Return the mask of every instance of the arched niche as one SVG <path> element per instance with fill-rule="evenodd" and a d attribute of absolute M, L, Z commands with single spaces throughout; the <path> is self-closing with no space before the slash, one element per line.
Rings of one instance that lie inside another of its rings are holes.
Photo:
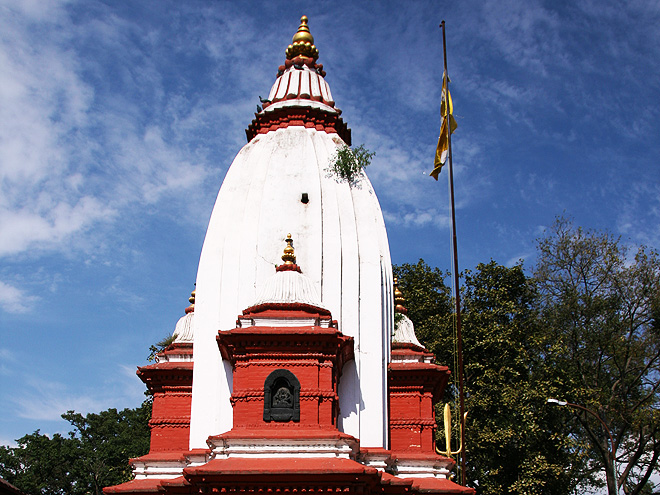
<path fill-rule="evenodd" d="M 279 369 L 272 372 L 266 379 L 264 385 L 264 413 L 263 417 L 265 422 L 275 421 L 277 422 L 300 421 L 300 385 L 299 381 L 294 374 L 287 370 L 283 369 Z"/>

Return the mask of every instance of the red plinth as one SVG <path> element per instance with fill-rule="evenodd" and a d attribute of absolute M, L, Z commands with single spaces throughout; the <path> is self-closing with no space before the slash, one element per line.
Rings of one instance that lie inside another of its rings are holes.
<path fill-rule="evenodd" d="M 153 395 L 152 416 L 149 424 L 151 431 L 150 455 L 157 452 L 187 451 L 189 447 L 190 413 L 191 405 L 193 364 L 192 360 L 180 361 L 170 361 L 166 360 L 175 356 L 180 359 L 192 356 L 192 344 L 173 344 L 159 355 L 160 361 L 156 364 L 140 367 L 137 373 Z"/>
<path fill-rule="evenodd" d="M 233 392 L 231 398 L 233 407 L 234 429 L 260 428 L 283 429 L 315 428 L 336 429 L 338 413 L 338 398 L 337 391 L 341 370 L 345 362 L 353 358 L 353 339 L 344 335 L 331 325 L 327 328 L 319 326 L 295 327 L 278 327 L 250 326 L 219 332 L 217 339 L 223 358 L 233 365 Z M 265 418 L 265 409 L 268 396 L 267 380 L 272 374 L 283 373 L 282 369 L 292 374 L 299 385 L 297 400 L 300 416 L 290 421 Z M 278 318 L 304 319 L 310 316 L 309 312 L 298 310 L 277 313 Z"/>
<path fill-rule="evenodd" d="M 390 438 L 390 450 L 394 453 L 427 453 L 435 455 L 434 435 L 436 426 L 433 403 L 441 396 L 447 383 L 450 373 L 446 366 L 440 366 L 432 363 L 432 355 L 423 348 L 410 344 L 401 344 L 393 343 L 392 360 L 389 366 L 388 380 L 389 384 Z"/>

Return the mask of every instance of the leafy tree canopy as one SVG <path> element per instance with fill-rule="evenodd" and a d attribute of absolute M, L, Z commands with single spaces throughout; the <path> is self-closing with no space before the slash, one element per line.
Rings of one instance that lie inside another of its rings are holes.
<path fill-rule="evenodd" d="M 466 435 L 469 483 L 480 493 L 503 494 L 568 493 L 575 484 L 572 461 L 565 455 L 572 443 L 554 432 L 552 426 L 562 421 L 545 404 L 547 390 L 552 386 L 540 378 L 536 369 L 544 364 L 537 356 L 545 341 L 538 331 L 536 304 L 538 295 L 520 265 L 508 268 L 491 261 L 463 274 L 462 301 L 462 325 L 466 395 L 466 409 L 469 413 Z M 416 333 L 422 343 L 436 354 L 437 362 L 449 365 L 454 371 L 454 322 L 450 292 L 443 280 L 445 274 L 430 268 L 421 260 L 415 265 L 403 265 L 394 269 L 407 302 L 408 314 L 415 324 Z"/>
<path fill-rule="evenodd" d="M 149 448 L 149 431 L 148 424 L 151 414 L 151 402 L 145 401 L 140 408 L 123 410 L 109 409 L 98 414 L 91 413 L 84 416 L 71 410 L 61 416 L 74 427 L 65 437 L 59 434 L 49 436 L 41 434 L 38 430 L 17 440 L 17 447 L 0 446 L 0 476 L 30 495 L 53 494 L 81 495 L 86 494 L 101 495 L 103 487 L 122 483 L 131 479 L 131 471 L 127 461 L 131 458 L 146 454 Z"/>
<path fill-rule="evenodd" d="M 657 252 L 640 246 L 633 252 L 610 234 L 573 227 L 571 221 L 560 217 L 538 242 L 538 262 L 528 276 L 521 265 L 507 268 L 492 261 L 462 274 L 463 284 L 461 288 L 466 405 L 468 411 L 467 442 L 468 480 L 480 493 L 495 494 L 573 493 L 606 485 L 611 495 L 619 488 L 628 495 L 647 493 L 652 490 L 651 476 L 660 472 L 660 259 Z M 421 261 L 414 265 L 405 264 L 394 268 L 420 341 L 455 372 L 453 306 L 445 274 Z M 553 406 L 546 402 L 551 397 L 562 399 L 572 409 Z M 590 413 L 569 404 L 586 407 Z M 614 446 L 609 445 L 610 431 Z"/>
<path fill-rule="evenodd" d="M 549 335 L 548 344 L 542 352 L 548 370 L 560 370 L 556 393 L 564 400 L 587 407 L 591 414 L 575 408 L 574 421 L 567 423 L 567 431 L 585 444 L 584 452 L 590 459 L 590 471 L 605 470 L 608 492 L 613 495 L 619 486 L 626 494 L 635 495 L 649 489 L 651 474 L 660 472 L 658 461 L 660 454 L 660 333 L 659 329 L 660 301 L 660 259 L 655 251 L 640 247 L 633 253 L 616 238 L 604 232 L 586 231 L 573 225 L 570 220 L 560 217 L 539 242 L 539 257 L 534 273 L 540 296 L 542 321 Z M 610 432 L 614 445 L 610 446 Z"/>

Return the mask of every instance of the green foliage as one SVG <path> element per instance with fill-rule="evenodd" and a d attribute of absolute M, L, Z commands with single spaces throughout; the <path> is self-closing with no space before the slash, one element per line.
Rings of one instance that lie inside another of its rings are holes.
<path fill-rule="evenodd" d="M 94 494 L 101 495 L 103 487 L 117 484 L 130 480 L 131 474 L 128 459 L 148 453 L 149 445 L 149 431 L 148 424 L 151 414 L 151 404 L 145 401 L 140 408 L 122 410 L 110 409 L 97 414 L 91 413 L 86 416 L 70 411 L 62 415 L 73 427 L 67 436 L 56 434 L 51 437 L 41 434 L 38 430 L 17 440 L 17 448 L 0 446 L 0 476 L 30 495 L 47 494 L 64 494 L 71 495 Z"/>
<path fill-rule="evenodd" d="M 427 349 L 436 354 L 440 363 L 451 363 L 451 347 L 446 344 L 451 341 L 451 334 L 447 335 L 438 331 L 447 327 L 446 321 L 452 312 L 451 291 L 444 281 L 448 274 L 442 272 L 437 268 L 431 268 L 421 259 L 415 264 L 403 264 L 399 266 L 394 266 L 394 276 L 398 278 L 400 288 L 406 300 L 405 305 L 408 317 L 415 323 L 415 332 L 418 339 Z"/>
<path fill-rule="evenodd" d="M 338 180 L 347 182 L 352 186 L 356 184 L 360 176 L 362 170 L 370 164 L 375 152 L 371 152 L 362 145 L 352 148 L 346 145 L 344 145 L 337 149 L 336 153 L 331 160 L 329 170 Z"/>
<path fill-rule="evenodd" d="M 74 477 L 70 471 L 73 446 L 69 440 L 58 433 L 49 438 L 36 431 L 17 440 L 18 447 L 13 448 L 0 445 L 0 476 L 28 494 L 68 494 L 75 482 Z"/>
<path fill-rule="evenodd" d="M 175 334 L 169 335 L 168 335 L 155 344 L 150 345 L 149 349 L 150 353 L 147 357 L 147 362 L 155 362 L 157 354 L 163 351 L 173 343 L 177 336 Z"/>
<path fill-rule="evenodd" d="M 628 495 L 652 492 L 651 476 L 660 472 L 660 258 L 656 252 L 642 247 L 632 254 L 619 240 L 606 233 L 589 231 L 574 227 L 570 221 L 560 218 L 538 243 L 538 262 L 531 278 L 525 275 L 522 266 L 504 267 L 493 262 L 478 265 L 474 272 L 465 271 L 461 288 L 466 405 L 469 412 L 467 434 L 468 482 L 483 494 L 567 494 L 607 486 L 610 495 L 615 494 L 615 477 L 607 429 L 613 434 L 619 487 Z M 454 326 L 450 293 L 444 282 L 446 275 L 421 262 L 394 268 L 420 341 L 457 375 L 453 352 Z M 573 409 L 557 407 L 545 403 L 551 396 L 584 406 L 606 422 L 606 430 L 595 416 Z"/>
<path fill-rule="evenodd" d="M 468 479 L 477 480 L 480 493 L 498 494 L 513 493 L 522 494 L 567 493 L 573 488 L 576 481 L 571 475 L 575 462 L 568 454 L 572 444 L 569 439 L 552 433 L 561 426 L 562 421 L 545 406 L 549 391 L 553 389 L 553 374 L 546 373 L 541 351 L 547 342 L 536 311 L 537 295 L 534 285 L 527 279 L 520 264 L 509 268 L 492 262 L 477 266 L 475 272 L 466 271 L 462 297 L 465 381 L 467 395 L 466 407 L 470 412 L 467 434 Z"/>
<path fill-rule="evenodd" d="M 545 342 L 538 323 L 536 307 L 537 293 L 520 266 L 508 268 L 492 262 L 478 265 L 474 272 L 466 271 L 462 292 L 463 340 L 466 393 L 466 408 L 469 412 L 466 434 L 469 484 L 483 494 L 516 494 L 569 493 L 577 482 L 572 478 L 573 462 L 568 454 L 573 447 L 571 440 L 556 433 L 554 426 L 561 425 L 563 418 L 545 406 L 546 395 L 553 385 L 538 370 L 544 366 L 539 356 Z M 395 272 L 418 337 L 426 347 L 434 352 L 438 363 L 449 365 L 456 375 L 453 350 L 454 334 L 453 305 L 449 289 L 444 282 L 445 274 L 419 260 L 418 264 L 395 267 Z"/>
<path fill-rule="evenodd" d="M 534 273 L 541 297 L 543 321 L 550 335 L 543 354 L 549 369 L 562 369 L 556 392 L 559 398 L 585 406 L 604 421 L 613 436 L 619 474 L 619 486 L 623 486 L 628 494 L 634 495 L 648 489 L 650 475 L 659 473 L 660 441 L 660 336 L 658 330 L 658 309 L 660 305 L 660 259 L 657 252 L 640 247 L 632 258 L 619 240 L 606 233 L 589 231 L 574 227 L 569 219 L 558 218 L 554 225 L 539 242 L 539 259 Z M 583 454 L 590 457 L 590 470 L 605 470 L 609 493 L 615 494 L 614 473 L 607 432 L 593 415 L 564 410 L 565 418 L 574 418 L 567 425 L 570 434 L 584 442 Z"/>

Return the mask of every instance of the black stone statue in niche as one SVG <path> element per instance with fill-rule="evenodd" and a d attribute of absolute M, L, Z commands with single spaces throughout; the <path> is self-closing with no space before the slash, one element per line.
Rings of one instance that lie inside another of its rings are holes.
<path fill-rule="evenodd" d="M 287 370 L 283 369 L 279 369 L 274 371 L 266 378 L 264 386 L 264 421 L 268 422 L 272 421 L 283 422 L 293 421 L 300 422 L 300 385 L 299 381 L 294 374 Z"/>

